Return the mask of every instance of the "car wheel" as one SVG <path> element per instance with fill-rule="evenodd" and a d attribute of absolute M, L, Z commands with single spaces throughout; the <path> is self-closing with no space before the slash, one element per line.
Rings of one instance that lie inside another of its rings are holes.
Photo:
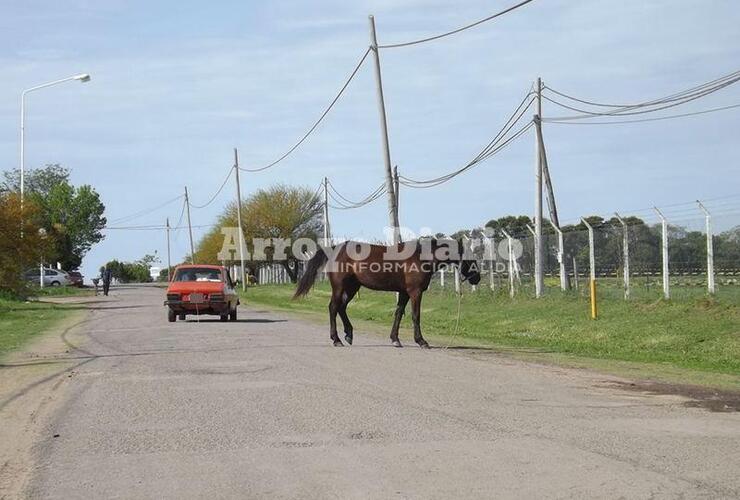
<path fill-rule="evenodd" d="M 234 308 L 229 314 L 229 320 L 232 321 L 237 321 L 237 309 L 235 306 Z"/>
<path fill-rule="evenodd" d="M 169 310 L 168 313 L 168 321 L 171 322 L 175 322 L 177 318 L 177 317 L 176 313 L 172 310 Z"/>
<path fill-rule="evenodd" d="M 229 316 L 228 312 L 227 314 L 221 314 L 220 316 L 220 320 L 221 322 L 225 322 L 228 321 L 229 317 Z"/>
<path fill-rule="evenodd" d="M 184 321 L 186 320 L 186 315 L 184 314 L 180 314 L 179 316 L 179 320 Z"/>
<path fill-rule="evenodd" d="M 61 285 L 61 283 L 57 281 L 53 281 L 52 283 L 51 281 L 51 286 L 56 287 L 57 287 Z"/>

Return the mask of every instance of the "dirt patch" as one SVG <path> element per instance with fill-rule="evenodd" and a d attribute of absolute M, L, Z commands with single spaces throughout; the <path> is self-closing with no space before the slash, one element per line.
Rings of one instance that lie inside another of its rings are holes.
<path fill-rule="evenodd" d="M 0 449 L 0 498 L 21 498 L 33 467 L 31 452 L 33 445 L 53 436 L 41 436 L 48 419 L 63 397 L 64 382 L 76 374 L 75 368 L 89 361 L 67 357 L 74 346 L 67 337 L 72 337 L 76 343 L 82 340 L 76 338 L 78 328 L 84 323 L 85 313 L 81 310 L 51 330 L 40 335 L 20 350 L 7 355 L 0 366 L 0 422 L 0 442 L 4 444 Z"/>
<path fill-rule="evenodd" d="M 699 386 L 648 381 L 639 381 L 637 382 L 609 382 L 611 387 L 657 395 L 671 395 L 680 396 L 690 399 L 683 404 L 687 407 L 703 408 L 713 412 L 740 412 L 740 392 L 736 391 L 713 389 Z"/>

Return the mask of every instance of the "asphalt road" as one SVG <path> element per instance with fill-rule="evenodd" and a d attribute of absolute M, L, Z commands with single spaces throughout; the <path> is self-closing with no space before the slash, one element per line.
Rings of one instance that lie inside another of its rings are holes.
<path fill-rule="evenodd" d="M 614 386 L 612 377 L 518 361 L 489 352 L 416 348 L 408 338 L 404 349 L 391 348 L 385 338 L 357 332 L 352 348 L 332 348 L 326 328 L 248 306 L 241 308 L 238 324 L 208 320 L 167 323 L 161 288 L 115 289 L 113 301 L 96 303 L 69 354 L 83 363 L 65 375 L 62 397 L 33 451 L 34 470 L 27 492 L 33 498 L 614 498 L 739 497 L 740 489 L 740 413 L 715 413 L 686 406 L 683 398 L 633 393 Z"/>

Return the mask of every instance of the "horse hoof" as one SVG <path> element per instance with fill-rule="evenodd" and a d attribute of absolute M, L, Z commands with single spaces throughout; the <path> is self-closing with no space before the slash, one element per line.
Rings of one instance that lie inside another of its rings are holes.
<path fill-rule="evenodd" d="M 342 347 L 345 345 L 339 340 L 335 341 L 334 340 L 333 346 L 336 347 Z"/>
<path fill-rule="evenodd" d="M 400 341 L 393 341 L 392 344 L 395 347 L 399 348 L 403 347 Z"/>
<path fill-rule="evenodd" d="M 420 348 L 425 349 L 429 349 L 431 348 L 429 344 L 427 342 L 423 341 L 422 342 L 418 344 Z"/>
<path fill-rule="evenodd" d="M 345 336 L 345 341 L 350 345 L 352 345 L 353 341 L 353 337 L 349 336 Z"/>

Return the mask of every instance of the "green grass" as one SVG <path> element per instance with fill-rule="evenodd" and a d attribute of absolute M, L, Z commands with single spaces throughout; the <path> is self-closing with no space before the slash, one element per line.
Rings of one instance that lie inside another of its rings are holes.
<path fill-rule="evenodd" d="M 94 294 L 94 288 L 67 286 L 54 286 L 52 287 L 48 286 L 43 288 L 36 287 L 31 290 L 30 295 L 36 297 L 53 297 L 76 296 L 85 296 Z"/>
<path fill-rule="evenodd" d="M 535 299 L 524 293 L 512 300 L 504 293 L 494 294 L 485 287 L 474 293 L 466 292 L 463 296 L 459 329 L 454 344 L 472 343 L 503 348 L 532 348 L 560 355 L 655 364 L 721 374 L 740 375 L 740 294 L 737 290 L 725 291 L 712 299 L 699 292 L 685 292 L 686 299 L 666 301 L 652 298 L 635 299 L 625 303 L 620 293 L 603 293 L 599 303 L 599 319 L 594 321 L 589 318 L 589 299 L 576 293 L 563 294 L 558 290 L 550 290 L 545 298 Z M 457 309 L 457 296 L 448 289 L 431 288 L 423 297 L 422 326 L 423 333 L 444 346 L 449 342 L 454 332 Z M 293 285 L 266 285 L 249 288 L 246 301 L 286 310 L 326 313 L 329 296 L 329 286 L 320 282 L 304 300 L 292 301 Z M 350 319 L 373 322 L 389 331 L 394 309 L 394 294 L 361 289 L 360 296 L 349 305 Z M 403 324 L 407 329 L 410 324 L 409 307 Z M 409 342 L 410 334 L 406 329 L 405 337 Z"/>
<path fill-rule="evenodd" d="M 4 357 L 7 353 L 22 346 L 35 336 L 48 330 L 68 318 L 68 317 L 76 312 L 71 307 L 37 302 L 25 302 L 0 298 L 0 358 Z"/>

